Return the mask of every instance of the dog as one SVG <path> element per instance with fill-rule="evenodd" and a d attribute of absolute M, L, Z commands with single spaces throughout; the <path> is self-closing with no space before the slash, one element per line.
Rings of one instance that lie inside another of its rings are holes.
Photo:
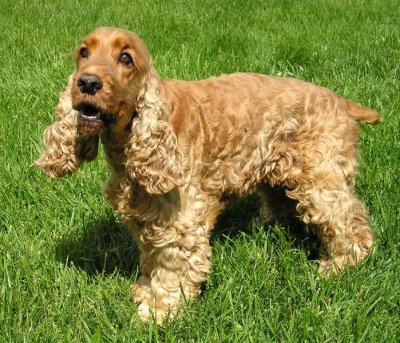
<path fill-rule="evenodd" d="M 175 315 L 182 300 L 196 296 L 210 273 L 210 235 L 218 215 L 232 196 L 243 196 L 257 190 L 264 200 L 264 216 L 267 222 L 289 214 L 282 208 L 286 198 L 296 203 L 293 214 L 318 235 L 321 243 L 319 270 L 324 275 L 341 272 L 346 266 L 353 267 L 367 256 L 374 242 L 366 210 L 355 194 L 354 184 L 357 161 L 358 122 L 373 124 L 381 121 L 379 114 L 346 99 L 325 88 L 296 79 L 275 77 L 251 73 L 236 73 L 199 81 L 163 80 L 157 74 L 145 44 L 136 34 L 123 29 L 98 28 L 84 39 L 76 52 L 76 69 L 70 77 L 66 89 L 61 95 L 55 122 L 45 130 L 43 138 L 45 149 L 36 163 L 51 177 L 59 177 L 76 172 L 81 164 L 96 158 L 100 139 L 111 174 L 104 188 L 106 197 L 131 231 L 140 251 L 140 276 L 131 289 L 133 300 L 137 303 L 140 318 L 147 321 L 152 315 L 159 324 Z"/>

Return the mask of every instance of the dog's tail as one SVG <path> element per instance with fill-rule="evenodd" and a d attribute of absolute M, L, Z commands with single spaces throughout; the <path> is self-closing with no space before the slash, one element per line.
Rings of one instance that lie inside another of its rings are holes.
<path fill-rule="evenodd" d="M 348 115 L 354 119 L 359 122 L 370 124 L 376 124 L 382 121 L 382 117 L 376 112 L 359 104 L 351 102 L 350 100 L 343 98 L 342 97 L 342 101 L 344 108 L 344 109 Z"/>

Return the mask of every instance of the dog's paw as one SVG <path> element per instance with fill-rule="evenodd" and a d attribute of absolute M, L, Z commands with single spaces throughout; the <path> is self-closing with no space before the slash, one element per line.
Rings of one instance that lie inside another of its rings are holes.
<path fill-rule="evenodd" d="M 156 325 L 162 326 L 168 321 L 173 319 L 176 314 L 176 307 L 172 307 L 159 303 L 155 302 L 154 299 L 147 299 L 138 305 L 138 314 L 141 320 L 145 322 L 148 322 L 152 320 L 158 324 Z"/>
<path fill-rule="evenodd" d="M 150 278 L 145 276 L 140 276 L 136 283 L 132 284 L 130 287 L 130 291 L 132 299 L 138 304 L 143 302 L 144 300 L 152 298 L 151 297 L 151 287 Z"/>

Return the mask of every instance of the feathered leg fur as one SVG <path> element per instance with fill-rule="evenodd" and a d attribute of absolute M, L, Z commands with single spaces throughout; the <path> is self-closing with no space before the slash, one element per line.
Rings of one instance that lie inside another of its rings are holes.
<path fill-rule="evenodd" d="M 176 313 L 177 308 L 183 299 L 187 300 L 197 295 L 200 291 L 201 286 L 207 279 L 211 266 L 210 260 L 211 250 L 209 242 L 210 232 L 221 207 L 217 200 L 204 194 L 191 192 L 195 195 L 184 204 L 177 219 L 165 228 L 153 228 L 139 232 L 134 230 L 134 235 L 141 251 L 140 263 L 142 275 L 135 284 L 131 286 L 132 297 L 137 304 L 140 317 L 145 321 L 153 314 L 160 325 L 168 317 L 173 317 Z"/>

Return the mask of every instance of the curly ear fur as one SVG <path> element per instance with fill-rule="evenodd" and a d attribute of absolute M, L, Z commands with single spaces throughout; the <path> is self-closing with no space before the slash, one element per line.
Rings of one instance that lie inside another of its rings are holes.
<path fill-rule="evenodd" d="M 177 148 L 177 138 L 174 133 L 168 117 L 168 110 L 160 95 L 160 81 L 158 76 L 151 66 L 150 70 L 144 78 L 138 94 L 137 103 L 137 107 L 138 117 L 133 121 L 131 138 L 126 153 L 127 157 L 126 164 L 126 170 L 132 179 L 136 180 L 145 188 L 148 193 L 155 194 L 163 194 L 182 184 L 183 178 L 182 156 Z"/>
<path fill-rule="evenodd" d="M 72 108 L 71 97 L 70 93 L 72 78 L 70 78 L 67 88 L 60 96 L 60 101 L 56 109 L 57 117 L 56 121 L 46 129 L 43 135 L 43 139 L 46 150 L 44 151 L 36 162 L 36 165 L 47 173 L 51 177 L 59 177 L 73 173 L 77 170 L 83 161 L 91 161 L 97 156 L 99 140 L 99 136 L 78 136 L 77 127 L 78 112 Z"/>

